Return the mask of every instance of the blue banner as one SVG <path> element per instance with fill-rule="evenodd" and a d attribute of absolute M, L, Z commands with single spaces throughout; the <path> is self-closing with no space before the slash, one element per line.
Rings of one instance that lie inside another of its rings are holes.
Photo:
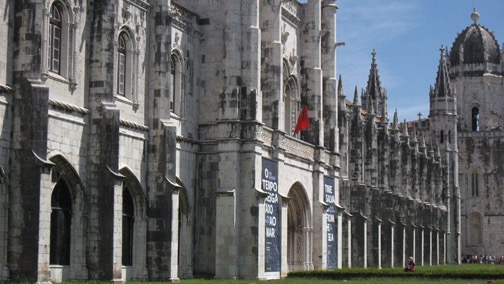
<path fill-rule="evenodd" d="M 263 158 L 262 161 L 262 190 L 269 194 L 265 201 L 265 272 L 280 272 L 280 223 L 278 198 L 279 200 L 278 191 L 278 163 L 279 162 Z"/>
<path fill-rule="evenodd" d="M 327 268 L 332 269 L 337 268 L 337 241 L 336 243 L 337 232 L 335 200 L 335 179 L 331 177 L 324 176 L 324 203 L 328 204 L 327 215 Z"/>

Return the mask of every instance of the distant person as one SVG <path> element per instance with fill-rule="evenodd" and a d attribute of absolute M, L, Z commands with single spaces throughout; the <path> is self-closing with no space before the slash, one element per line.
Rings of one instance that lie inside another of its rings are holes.
<path fill-rule="evenodd" d="M 405 268 L 405 272 L 414 272 L 415 268 L 415 264 L 413 260 L 413 257 L 410 256 L 408 259 L 408 263 L 406 267 Z"/>

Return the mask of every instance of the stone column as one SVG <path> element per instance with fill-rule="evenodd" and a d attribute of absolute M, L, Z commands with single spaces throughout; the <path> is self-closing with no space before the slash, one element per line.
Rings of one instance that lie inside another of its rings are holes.
<path fill-rule="evenodd" d="M 7 257 L 9 261 L 10 280 L 16 281 L 27 280 L 41 282 L 50 282 L 49 257 L 51 197 L 50 170 L 52 163 L 47 160 L 48 111 L 49 90 L 38 80 L 27 79 L 21 74 L 15 79 L 15 90 L 13 104 L 13 128 L 10 183 L 9 194 L 8 225 L 9 223 Z"/>
<path fill-rule="evenodd" d="M 176 180 L 177 165 L 176 160 L 176 142 L 177 128 L 170 120 L 170 91 L 172 38 L 172 16 L 171 1 L 161 0 L 149 1 L 151 5 L 149 37 L 148 47 L 150 56 L 149 60 L 149 80 L 145 102 L 147 111 L 146 120 L 150 129 L 147 149 L 148 169 L 147 167 L 148 187 L 146 194 L 146 200 L 149 205 L 147 212 L 147 244 L 146 261 L 150 281 L 162 281 L 178 279 L 178 263 L 177 256 L 178 246 L 178 192 L 179 186 Z"/>

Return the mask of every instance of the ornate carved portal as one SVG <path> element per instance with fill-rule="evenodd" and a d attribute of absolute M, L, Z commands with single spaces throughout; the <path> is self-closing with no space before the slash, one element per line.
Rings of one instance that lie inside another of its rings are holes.
<path fill-rule="evenodd" d="M 312 269 L 313 265 L 309 257 L 311 248 L 310 238 L 309 221 L 310 212 L 309 211 L 308 200 L 301 185 L 296 184 L 290 189 L 288 197 L 290 198 L 288 205 L 288 216 L 287 220 L 288 224 L 287 234 L 288 240 L 287 258 L 289 271 L 298 270 L 307 270 Z"/>

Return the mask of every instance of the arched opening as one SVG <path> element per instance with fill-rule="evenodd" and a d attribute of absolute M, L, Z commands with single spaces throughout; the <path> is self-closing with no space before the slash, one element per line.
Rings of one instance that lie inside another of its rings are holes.
<path fill-rule="evenodd" d="M 179 242 L 178 255 L 178 276 L 181 278 L 187 278 L 192 277 L 193 272 L 192 271 L 192 218 L 191 213 L 190 204 L 187 191 L 182 182 L 177 178 L 177 183 L 182 186 L 179 191 L 179 218 L 178 222 L 179 222 L 178 238 Z"/>
<path fill-rule="evenodd" d="M 287 60 L 284 60 L 283 67 L 283 80 L 284 90 L 283 94 L 284 108 L 285 109 L 284 114 L 284 126 L 285 132 L 289 135 L 294 135 L 296 125 L 299 113 L 301 109 L 301 103 L 300 94 L 298 86 L 296 77 L 291 73 L 290 65 Z"/>
<path fill-rule="evenodd" d="M 72 203 L 70 193 L 64 178 L 63 177 L 60 172 L 56 172 L 56 185 L 53 190 L 51 197 L 51 215 L 50 238 L 50 264 L 55 265 L 70 265 L 71 224 L 72 214 Z"/>
<path fill-rule="evenodd" d="M 127 41 L 127 37 L 125 33 L 120 33 L 118 40 L 118 46 L 117 50 L 118 54 L 117 85 L 117 94 L 125 97 L 126 91 L 127 72 L 126 74 L 127 67 L 127 59 L 129 55 L 127 49 L 126 43 Z"/>
<path fill-rule="evenodd" d="M 310 213 L 309 206 L 309 202 L 303 188 L 300 184 L 296 183 L 291 188 L 288 195 L 290 199 L 288 204 L 287 223 L 287 259 L 289 271 L 296 270 L 307 270 L 311 268 L 310 253 L 311 244 L 310 243 L 310 230 L 309 217 Z"/>
<path fill-rule="evenodd" d="M 76 26 L 74 21 L 75 17 L 73 8 L 70 0 L 60 0 L 58 1 L 48 1 L 45 7 L 49 12 L 44 14 L 44 21 L 48 24 L 44 25 L 44 33 L 46 36 L 42 44 L 45 51 L 43 54 L 43 62 L 44 76 L 50 76 L 56 74 L 68 79 L 73 90 L 77 84 L 75 80 L 75 70 L 73 67 L 75 63 L 75 55 L 73 52 L 75 49 L 75 36 Z"/>
<path fill-rule="evenodd" d="M 472 131 L 480 131 L 480 115 L 478 107 L 473 107 L 472 112 Z"/>
<path fill-rule="evenodd" d="M 182 98 L 183 90 L 183 58 L 178 50 L 174 50 L 171 55 L 171 62 L 170 85 L 170 108 L 172 112 L 178 115 L 181 115 Z"/>
<path fill-rule="evenodd" d="M 55 73 L 60 74 L 61 51 L 62 31 L 62 25 L 63 21 L 62 16 L 62 9 L 60 3 L 54 3 L 51 8 L 50 12 L 49 25 L 49 35 L 48 62 L 49 70 Z"/>
<path fill-rule="evenodd" d="M 133 257 L 133 241 L 134 219 L 134 203 L 129 189 L 127 185 L 123 187 L 123 200 L 122 229 L 122 266 L 131 266 Z"/>
<path fill-rule="evenodd" d="M 122 254 L 123 276 L 124 280 L 147 280 L 145 263 L 146 253 L 146 232 L 147 234 L 145 195 L 141 185 L 137 178 L 130 169 L 125 167 L 118 171 L 125 177 L 123 182 L 122 213 Z"/>
<path fill-rule="evenodd" d="M 73 166 L 62 155 L 57 155 L 50 158 L 51 162 L 55 164 L 51 172 L 52 187 L 51 200 L 51 205 L 50 244 L 49 255 L 52 273 L 62 276 L 62 279 L 53 279 L 53 281 L 84 278 L 87 277 L 87 269 L 84 262 L 80 260 L 86 257 L 85 244 L 85 238 L 81 237 L 86 234 L 84 230 L 86 226 L 84 215 L 85 206 L 83 189 L 84 189 L 81 179 Z"/>
<path fill-rule="evenodd" d="M 300 103 L 299 93 L 297 87 L 296 80 L 291 76 L 284 84 L 285 109 L 285 131 L 290 135 L 294 135 L 297 119 L 301 108 Z"/>

